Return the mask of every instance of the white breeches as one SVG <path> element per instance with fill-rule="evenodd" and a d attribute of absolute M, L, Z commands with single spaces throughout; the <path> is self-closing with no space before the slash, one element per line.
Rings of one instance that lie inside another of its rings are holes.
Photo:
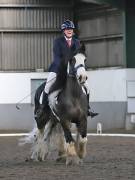
<path fill-rule="evenodd" d="M 85 87 L 87 91 L 87 94 L 91 93 L 90 92 L 89 87 L 87 79 L 84 84 Z"/>
<path fill-rule="evenodd" d="M 48 95 L 50 88 L 55 81 L 56 79 L 57 74 L 54 72 L 50 72 L 48 76 L 47 81 L 45 87 L 45 93 L 47 93 Z M 84 84 L 84 86 L 85 86 L 87 90 L 87 94 L 89 94 L 89 88 L 87 80 L 86 81 Z"/>
<path fill-rule="evenodd" d="M 48 95 L 50 88 L 55 81 L 56 79 L 57 74 L 54 72 L 50 72 L 48 76 L 47 81 L 45 87 L 45 93 L 47 93 Z"/>

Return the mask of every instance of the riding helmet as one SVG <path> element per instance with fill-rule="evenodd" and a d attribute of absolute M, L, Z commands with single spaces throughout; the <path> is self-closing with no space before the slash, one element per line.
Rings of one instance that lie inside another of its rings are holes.
<path fill-rule="evenodd" d="M 61 26 L 61 29 L 62 31 L 66 29 L 75 29 L 74 23 L 72 21 L 68 20 L 66 20 L 66 22 L 65 20 Z"/>

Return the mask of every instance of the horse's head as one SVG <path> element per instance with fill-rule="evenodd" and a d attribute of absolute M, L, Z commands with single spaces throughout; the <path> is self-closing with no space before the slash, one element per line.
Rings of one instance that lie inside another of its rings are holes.
<path fill-rule="evenodd" d="M 80 83 L 85 83 L 86 79 L 87 81 L 87 76 L 85 66 L 86 57 L 85 52 L 85 47 L 83 44 L 77 51 L 73 57 L 69 62 L 69 74 L 76 75 L 76 76 Z"/>

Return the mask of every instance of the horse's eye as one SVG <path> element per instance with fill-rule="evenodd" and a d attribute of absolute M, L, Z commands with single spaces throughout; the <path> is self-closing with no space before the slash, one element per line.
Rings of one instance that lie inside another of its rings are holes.
<path fill-rule="evenodd" d="M 85 58 L 84 62 L 86 62 L 88 60 Z"/>

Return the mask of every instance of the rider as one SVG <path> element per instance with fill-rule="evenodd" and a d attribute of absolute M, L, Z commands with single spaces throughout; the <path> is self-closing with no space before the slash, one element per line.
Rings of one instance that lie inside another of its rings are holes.
<path fill-rule="evenodd" d="M 80 45 L 80 41 L 74 37 L 74 31 L 75 27 L 73 22 L 69 20 L 65 20 L 61 26 L 61 29 L 63 33 L 63 36 L 58 38 L 54 41 L 53 52 L 53 61 L 50 67 L 49 68 L 49 76 L 48 76 L 46 84 L 43 95 L 41 112 L 42 114 L 44 110 L 48 108 L 48 95 L 50 88 L 54 82 L 55 82 L 59 66 L 60 63 L 62 58 L 64 58 L 68 57 L 69 54 L 73 54 L 75 50 L 79 49 Z M 94 117 L 95 116 L 99 114 L 94 112 L 92 112 L 88 104 L 88 116 Z M 89 91 L 88 86 L 86 81 L 86 87 L 88 94 L 87 92 L 88 101 L 89 103 Z"/>

